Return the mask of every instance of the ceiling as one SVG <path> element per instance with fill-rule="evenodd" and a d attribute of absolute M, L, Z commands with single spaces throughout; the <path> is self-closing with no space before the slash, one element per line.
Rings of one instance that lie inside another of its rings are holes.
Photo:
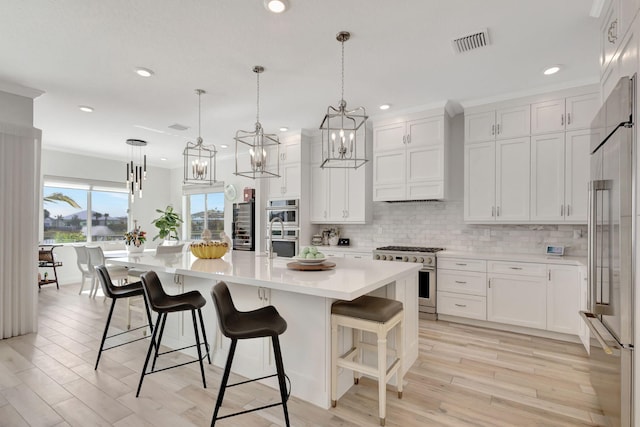
<path fill-rule="evenodd" d="M 585 0 L 386 0 L 290 0 L 290 10 L 278 15 L 266 11 L 262 0 L 109 0 L 37 0 L 25 1 L 1 0 L 0 82 L 43 90 L 44 94 L 34 100 L 34 125 L 43 130 L 44 148 L 125 160 L 131 151 L 124 141 L 129 138 L 148 140 L 148 162 L 159 167 L 181 166 L 183 145 L 198 136 L 198 101 L 195 88 L 208 91 L 202 98 L 202 136 L 206 144 L 229 144 L 228 153 L 233 152 L 236 129 L 253 130 L 256 116 L 256 79 L 252 66 L 263 65 L 266 70 L 260 77 L 260 120 L 266 132 L 276 132 L 283 126 L 293 129 L 317 129 L 329 105 L 337 105 L 340 98 L 340 44 L 335 37 L 340 30 L 351 31 L 351 39 L 345 43 L 345 98 L 350 107 L 365 106 L 370 115 L 379 114 L 379 104 L 392 104 L 391 112 L 450 101 L 457 103 L 502 95 L 598 83 L 598 20 L 589 16 L 592 2 Z M 456 55 L 452 48 L 451 39 L 488 28 L 491 46 Z M 546 77 L 541 71 L 551 64 L 563 64 L 562 72 Z M 152 68 L 154 76 L 144 79 L 133 72 L 136 67 Z M 167 127 L 176 123 L 190 127 L 182 132 Z M 94 107 L 94 113 L 80 112 L 79 104 Z"/>

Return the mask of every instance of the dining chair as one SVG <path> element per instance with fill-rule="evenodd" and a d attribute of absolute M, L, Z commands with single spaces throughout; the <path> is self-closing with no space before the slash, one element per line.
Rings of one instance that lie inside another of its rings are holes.
<path fill-rule="evenodd" d="M 102 248 L 98 246 L 87 246 L 86 249 L 89 255 L 89 262 L 88 266 L 92 276 L 92 283 L 91 290 L 89 295 L 91 298 L 95 298 L 98 288 L 98 277 L 95 267 L 105 264 L 109 274 L 112 279 L 118 281 L 119 284 L 126 282 L 128 274 L 128 269 L 123 266 L 106 265 L 104 254 Z"/>
<path fill-rule="evenodd" d="M 81 295 L 85 284 L 85 279 L 91 279 L 93 282 L 94 275 L 90 269 L 89 264 L 89 255 L 87 249 L 85 245 L 80 245 L 78 246 L 74 245 L 77 257 L 77 266 L 81 273 L 81 286 L 79 292 Z"/>

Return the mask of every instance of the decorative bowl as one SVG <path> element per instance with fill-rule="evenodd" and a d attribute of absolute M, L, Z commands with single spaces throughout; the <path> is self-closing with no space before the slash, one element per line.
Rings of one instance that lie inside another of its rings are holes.
<path fill-rule="evenodd" d="M 311 265 L 320 264 L 326 261 L 326 257 L 321 258 L 317 259 L 311 259 L 303 258 L 298 256 L 294 256 L 293 259 L 300 264 L 307 265 Z"/>
<path fill-rule="evenodd" d="M 198 258 L 205 259 L 215 259 L 223 257 L 228 250 L 229 246 L 227 242 L 210 242 L 204 243 L 192 243 L 190 246 L 191 253 Z"/>

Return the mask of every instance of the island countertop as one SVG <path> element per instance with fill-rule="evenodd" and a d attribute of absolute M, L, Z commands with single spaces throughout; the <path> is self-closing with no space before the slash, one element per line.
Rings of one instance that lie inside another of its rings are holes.
<path fill-rule="evenodd" d="M 150 270 L 214 280 L 218 280 L 315 296 L 345 300 L 351 300 L 375 290 L 393 281 L 398 277 L 418 272 L 422 265 L 413 263 L 399 263 L 361 259 L 342 258 L 330 259 L 337 265 L 334 269 L 322 271 L 298 271 L 287 268 L 287 264 L 295 261 L 290 258 L 278 258 L 272 259 L 247 251 L 230 251 L 222 259 L 198 259 L 189 252 L 157 255 L 153 253 L 131 254 L 127 257 L 108 259 L 109 263 Z"/>

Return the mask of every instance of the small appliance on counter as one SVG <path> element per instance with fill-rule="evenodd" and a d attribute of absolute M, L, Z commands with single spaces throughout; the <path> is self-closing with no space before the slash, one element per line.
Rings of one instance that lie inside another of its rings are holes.
<path fill-rule="evenodd" d="M 338 241 L 337 245 L 340 246 L 346 247 L 350 246 L 350 239 L 348 238 L 339 238 Z"/>
<path fill-rule="evenodd" d="M 323 238 L 321 234 L 315 234 L 312 236 L 311 243 L 311 244 L 315 246 L 319 246 L 323 244 Z"/>

